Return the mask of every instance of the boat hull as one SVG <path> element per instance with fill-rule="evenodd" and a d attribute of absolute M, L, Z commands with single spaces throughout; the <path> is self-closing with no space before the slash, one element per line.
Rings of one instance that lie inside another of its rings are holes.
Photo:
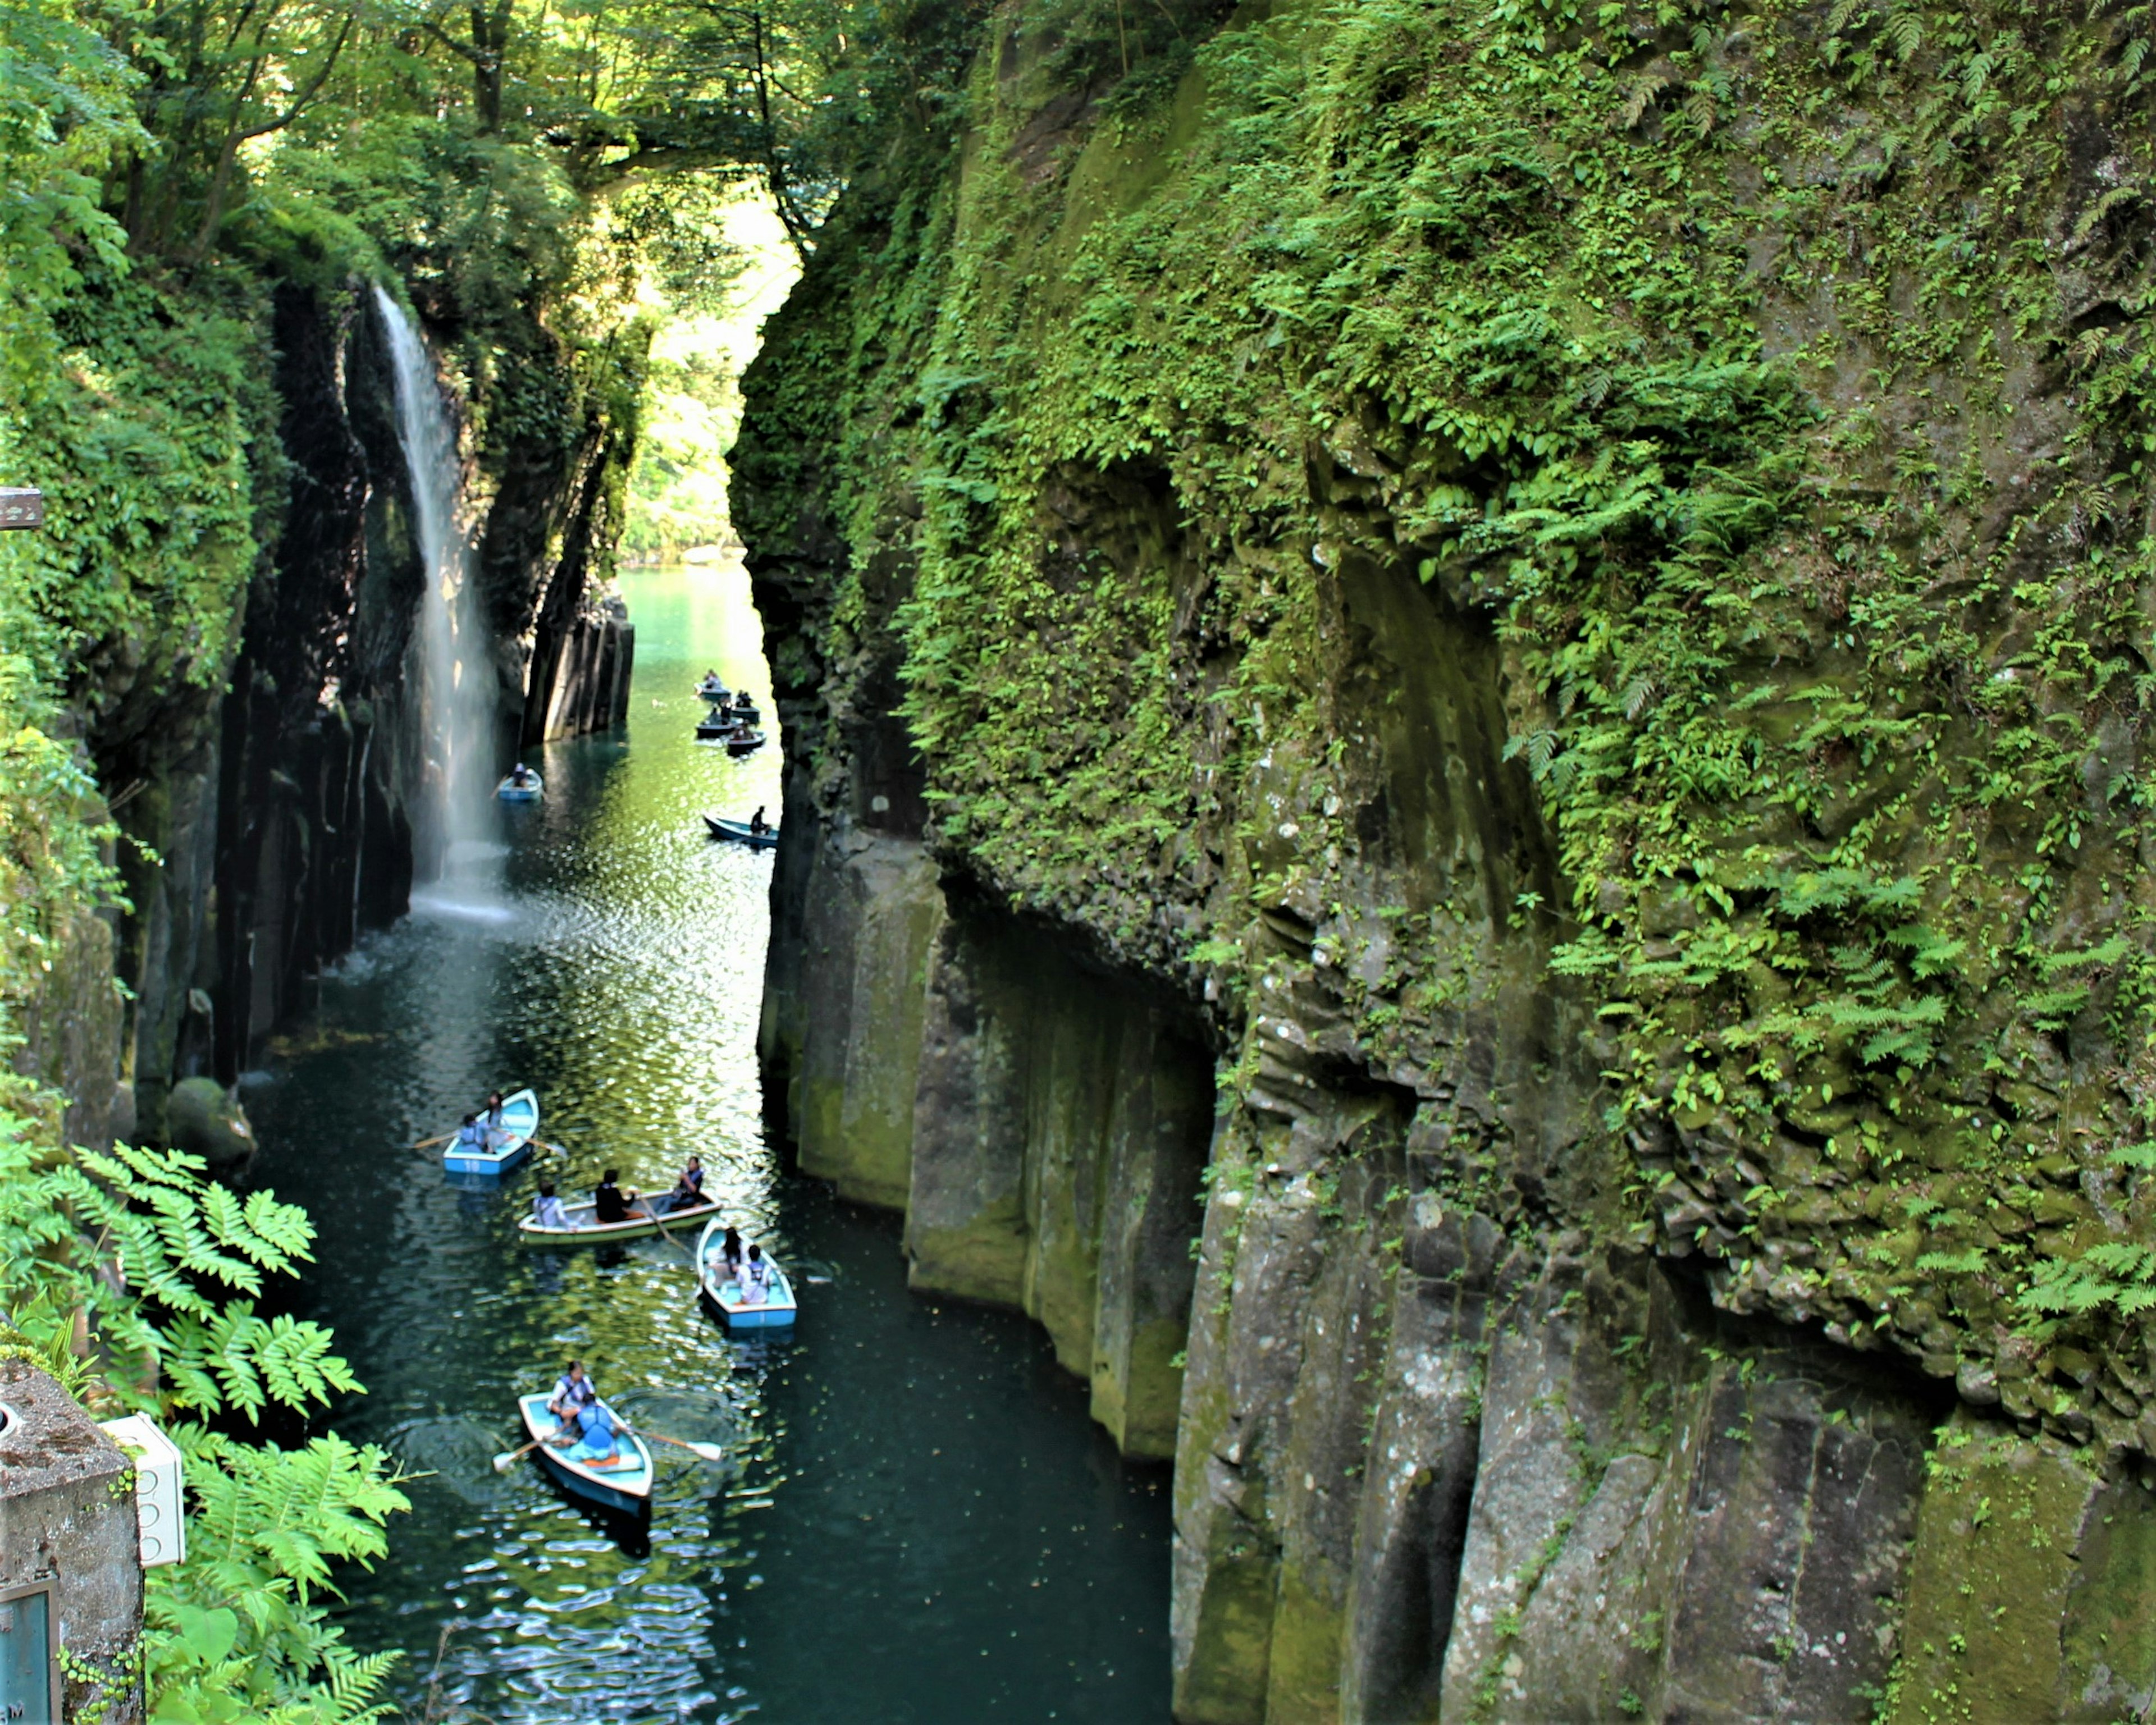
<path fill-rule="evenodd" d="M 497 796 L 501 801 L 516 803 L 536 803 L 543 797 L 543 779 L 535 773 L 526 785 L 519 786 L 506 777 L 497 786 Z"/>
<path fill-rule="evenodd" d="M 789 1327 L 796 1322 L 798 1305 L 789 1279 L 776 1261 L 771 1263 L 772 1286 L 767 1300 L 752 1306 L 740 1301 L 735 1283 L 726 1271 L 722 1254 L 724 1228 L 716 1219 L 707 1224 L 696 1248 L 696 1263 L 701 1292 L 723 1317 L 730 1331 Z"/>
<path fill-rule="evenodd" d="M 777 829 L 767 829 L 761 833 L 752 832 L 746 823 L 725 820 L 706 814 L 704 819 L 711 837 L 745 845 L 752 849 L 769 849 L 777 847 L 779 837 Z"/>
<path fill-rule="evenodd" d="M 623 1223 L 606 1224 L 588 1224 L 566 1230 L 540 1228 L 535 1218 L 526 1217 L 519 1222 L 520 1237 L 528 1245 L 552 1247 L 594 1245 L 634 1240 L 696 1228 L 716 1214 L 721 1206 L 716 1201 L 662 1216 L 665 1229 L 650 1217 L 639 1216 Z M 572 1218 L 590 1214 L 595 1206 L 585 1204 L 563 1207 Z"/>
<path fill-rule="evenodd" d="M 543 1445 L 535 1452 L 547 1471 L 567 1490 L 587 1500 L 633 1516 L 649 1512 L 650 1488 L 654 1471 L 649 1449 L 641 1438 L 625 1436 L 625 1445 L 640 1458 L 639 1468 L 622 1470 L 612 1478 L 568 1460 L 551 1445 Z M 548 1436 L 556 1428 L 556 1422 L 546 1409 L 547 1396 L 542 1394 L 520 1397 L 520 1409 L 528 1438 L 536 1440 Z"/>
<path fill-rule="evenodd" d="M 535 1094 L 526 1088 L 505 1099 L 503 1106 L 503 1128 L 509 1135 L 501 1144 L 488 1151 L 475 1152 L 459 1148 L 453 1141 L 443 1153 L 444 1171 L 452 1174 L 497 1176 L 512 1169 L 530 1155 L 539 1122 L 539 1110 Z"/>

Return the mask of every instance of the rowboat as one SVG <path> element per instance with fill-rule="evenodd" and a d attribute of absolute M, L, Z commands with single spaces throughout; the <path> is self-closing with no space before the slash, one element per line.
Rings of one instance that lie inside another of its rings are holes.
<path fill-rule="evenodd" d="M 732 691 L 715 675 L 701 680 L 697 685 L 695 691 L 699 697 L 715 704 L 730 700 Z"/>
<path fill-rule="evenodd" d="M 698 741 L 714 741 L 732 738 L 737 728 L 732 721 L 713 712 L 697 722 L 694 732 Z"/>
<path fill-rule="evenodd" d="M 778 828 L 767 826 L 761 831 L 753 830 L 747 823 L 726 819 L 706 814 L 703 818 L 711 837 L 745 844 L 755 849 L 773 848 L 778 844 Z"/>
<path fill-rule="evenodd" d="M 766 739 L 762 731 L 752 730 L 739 732 L 726 739 L 726 747 L 730 756 L 739 757 L 746 756 L 764 745 Z"/>
<path fill-rule="evenodd" d="M 716 709 L 719 712 L 739 723 L 754 724 L 761 720 L 761 710 L 754 702 L 745 696 L 737 697 L 732 703 Z"/>
<path fill-rule="evenodd" d="M 701 1291 L 723 1314 L 731 1330 L 792 1326 L 798 1317 L 798 1303 L 790 1282 L 775 1260 L 768 1259 L 771 1280 L 767 1296 L 762 1304 L 745 1305 L 723 1256 L 725 1226 L 716 1219 L 707 1224 L 697 1244 L 696 1261 Z"/>
<path fill-rule="evenodd" d="M 603 1469 L 572 1459 L 567 1448 L 545 1443 L 536 1451 L 555 1477 L 571 1491 L 617 1510 L 638 1514 L 648 1512 L 654 1471 L 650 1450 L 642 1439 L 621 1430 L 617 1418 L 617 1443 L 621 1452 L 633 1459 L 633 1465 Z M 528 1436 L 536 1440 L 552 1435 L 559 1424 L 547 1409 L 548 1394 L 542 1393 L 519 1397 L 519 1408 Z"/>
<path fill-rule="evenodd" d="M 453 1138 L 443 1154 L 444 1168 L 451 1173 L 498 1174 L 517 1164 L 528 1154 L 539 1123 L 539 1108 L 534 1093 L 527 1088 L 506 1097 L 502 1106 L 502 1122 L 485 1151 L 462 1147 Z"/>
<path fill-rule="evenodd" d="M 531 803 L 540 801 L 543 794 L 543 778 L 537 773 L 527 773 L 524 783 L 516 783 L 513 774 L 501 780 L 497 787 L 497 796 L 501 801 Z"/>
<path fill-rule="evenodd" d="M 600 1245 L 646 1237 L 660 1233 L 662 1219 L 670 1233 L 678 1223 L 686 1226 L 706 1220 L 720 1209 L 716 1199 L 653 1218 L 649 1214 L 634 1214 L 620 1223 L 600 1224 L 593 1219 L 596 1209 L 594 1201 L 565 1204 L 562 1208 L 573 1225 L 567 1230 L 542 1227 L 533 1216 L 519 1221 L 520 1236 L 528 1244 L 549 1246 Z"/>

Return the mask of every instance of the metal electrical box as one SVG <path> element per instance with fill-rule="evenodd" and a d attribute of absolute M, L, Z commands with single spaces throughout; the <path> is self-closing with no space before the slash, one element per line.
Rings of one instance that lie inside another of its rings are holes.
<path fill-rule="evenodd" d="M 0 1589 L 0 1720 L 9 1725 L 60 1725 L 59 1671 L 51 1589 L 40 1587 Z"/>
<path fill-rule="evenodd" d="M 142 1567 L 146 1568 L 184 1561 L 186 1548 L 183 1509 L 183 1458 L 180 1450 L 153 1422 L 141 1414 L 100 1422 L 100 1430 L 130 1457 L 136 1467 L 135 1497 Z"/>

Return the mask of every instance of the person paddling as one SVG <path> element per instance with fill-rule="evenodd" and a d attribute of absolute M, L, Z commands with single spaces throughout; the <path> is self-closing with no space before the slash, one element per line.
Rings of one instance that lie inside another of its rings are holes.
<path fill-rule="evenodd" d="M 595 1402 L 582 1409 L 578 1416 L 578 1441 L 567 1452 L 567 1458 L 598 1471 L 639 1466 L 639 1458 L 623 1450 L 617 1443 L 616 1433 L 625 1429 L 618 1425 L 604 1406 Z"/>
<path fill-rule="evenodd" d="M 489 1153 L 491 1148 L 488 1131 L 475 1114 L 466 1114 L 455 1138 L 454 1151 L 459 1154 L 479 1156 Z"/>
<path fill-rule="evenodd" d="M 750 834 L 759 838 L 772 830 L 765 818 L 765 805 L 759 805 L 752 815 L 748 824 Z"/>

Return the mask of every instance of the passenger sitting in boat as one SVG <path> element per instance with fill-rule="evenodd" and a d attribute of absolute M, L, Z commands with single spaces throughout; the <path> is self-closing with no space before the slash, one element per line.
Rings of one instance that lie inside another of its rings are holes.
<path fill-rule="evenodd" d="M 639 1196 L 634 1188 L 624 1194 L 617 1183 L 618 1173 L 613 1168 L 605 1170 L 602 1183 L 594 1189 L 595 1221 L 601 1224 L 619 1223 L 629 1219 L 632 1208 Z"/>
<path fill-rule="evenodd" d="M 520 788 L 529 783 L 531 775 L 527 767 L 520 762 L 513 768 L 510 777 L 512 783 Z"/>
<path fill-rule="evenodd" d="M 547 1411 L 559 1420 L 558 1436 L 577 1428 L 582 1411 L 598 1402 L 597 1389 L 579 1361 L 572 1359 L 547 1403 Z"/>
<path fill-rule="evenodd" d="M 484 1123 L 490 1147 L 506 1142 L 510 1135 L 505 1127 L 503 1117 L 504 1100 L 501 1092 L 490 1092 L 485 1101 L 483 1114 Z"/>
<path fill-rule="evenodd" d="M 721 1243 L 721 1253 L 727 1279 L 737 1279 L 744 1256 L 743 1243 L 737 1229 L 730 1224 L 726 1230 Z"/>
<path fill-rule="evenodd" d="M 744 1305 L 757 1305 L 767 1302 L 769 1291 L 769 1266 L 763 1259 L 759 1245 L 748 1245 L 746 1260 L 741 1266 L 737 1276 L 740 1302 Z"/>
<path fill-rule="evenodd" d="M 772 830 L 765 819 L 765 805 L 759 805 L 752 815 L 748 824 L 751 835 L 760 836 Z"/>
<path fill-rule="evenodd" d="M 659 1213 L 671 1214 L 700 1206 L 704 1203 L 702 1187 L 705 1174 L 700 1158 L 691 1153 L 675 1189 L 658 1199 L 655 1207 Z"/>
<path fill-rule="evenodd" d="M 556 1194 L 556 1189 L 551 1182 L 542 1182 L 534 1201 L 535 1219 L 540 1227 L 552 1230 L 567 1231 L 575 1225 L 567 1215 L 562 1201 Z"/>
<path fill-rule="evenodd" d="M 617 1427 L 605 1408 L 596 1402 L 582 1409 L 578 1417 L 578 1441 L 567 1452 L 568 1458 L 599 1471 L 639 1465 L 637 1458 L 616 1445 Z"/>
<path fill-rule="evenodd" d="M 455 1153 L 465 1155 L 485 1155 L 490 1152 L 490 1136 L 486 1128 L 480 1123 L 477 1116 L 468 1114 L 465 1117 L 456 1137 L 454 1147 Z"/>

